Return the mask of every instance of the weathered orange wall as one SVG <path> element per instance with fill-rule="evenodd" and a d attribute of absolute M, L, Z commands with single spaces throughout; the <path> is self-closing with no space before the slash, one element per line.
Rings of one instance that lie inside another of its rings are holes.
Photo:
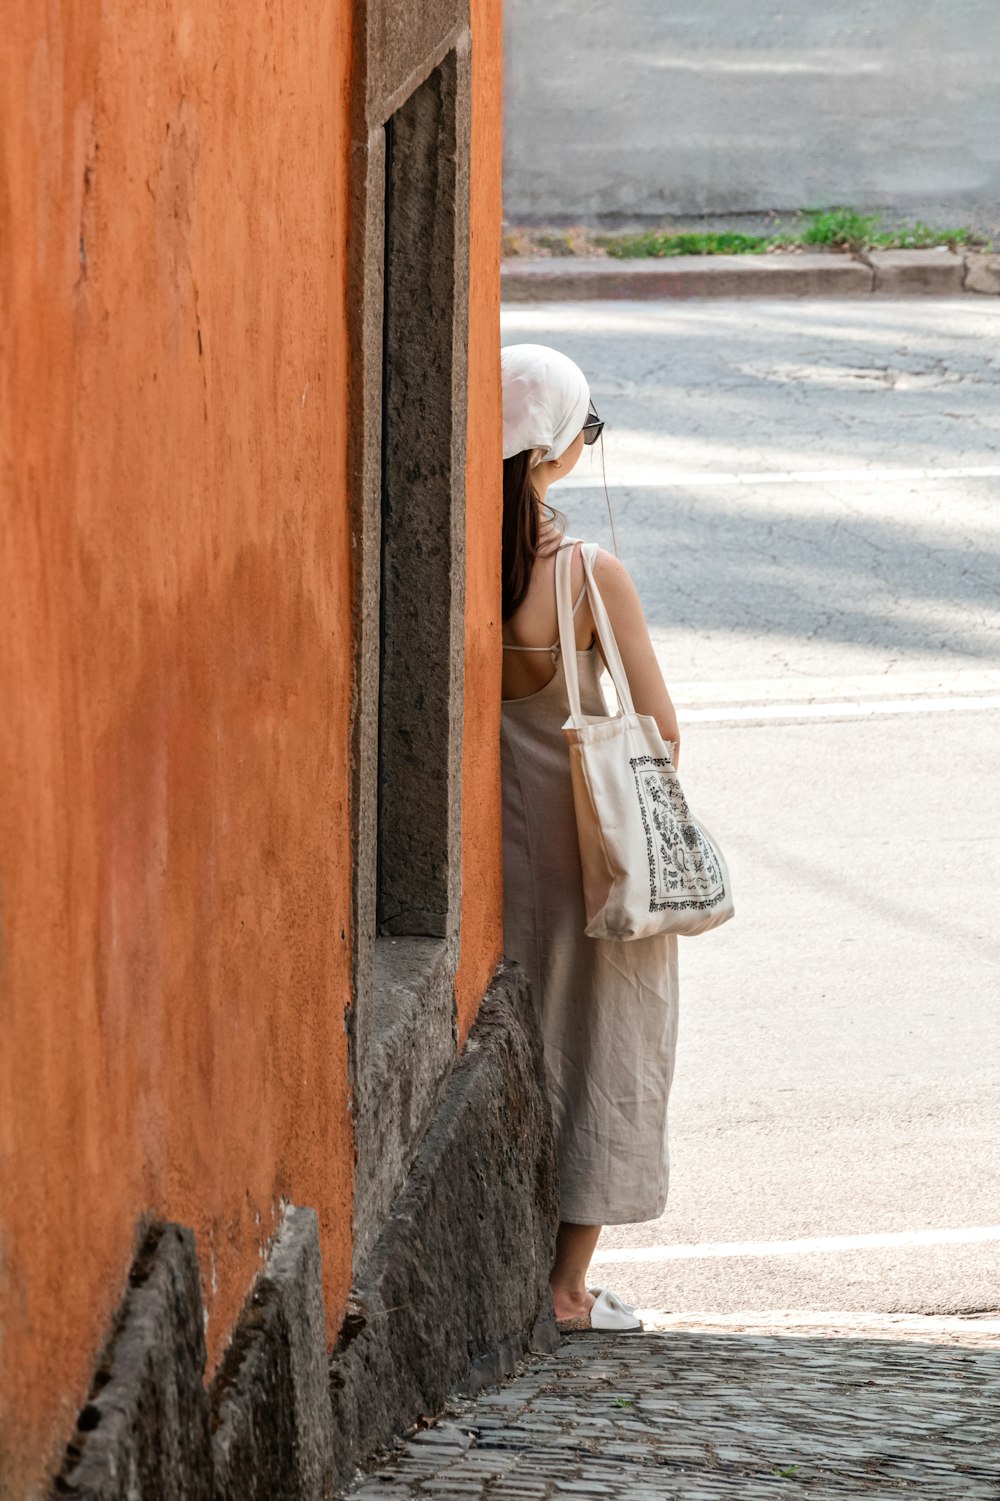
<path fill-rule="evenodd" d="M 343 1016 L 349 993 L 348 722 L 351 654 L 346 469 L 349 0 L 251 6 L 160 0 L 148 5 L 54 0 L 7 9 L 3 40 L 2 242 L 0 788 L 0 1239 L 2 1494 L 18 1497 L 59 1456 L 126 1275 L 141 1214 L 175 1218 L 195 1228 L 202 1263 L 211 1362 L 218 1357 L 287 1197 L 320 1211 L 330 1327 L 336 1326 L 349 1279 L 352 1176 Z"/>
<path fill-rule="evenodd" d="M 461 959 L 456 984 L 460 1040 L 466 1037 L 502 948 L 502 883 L 499 762 L 499 709 L 501 658 L 500 575 L 502 493 L 502 433 L 499 354 L 502 115 L 502 31 L 500 7 L 492 0 L 471 0 L 473 75 L 467 478 L 467 594 L 465 648 L 465 732 L 463 748 L 462 818 L 463 822 Z"/>

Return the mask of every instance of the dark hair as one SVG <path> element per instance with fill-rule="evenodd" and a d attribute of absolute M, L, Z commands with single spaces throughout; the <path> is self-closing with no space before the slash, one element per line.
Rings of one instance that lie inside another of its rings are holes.
<path fill-rule="evenodd" d="M 540 509 L 564 531 L 565 521 L 561 513 L 545 503 L 541 504 L 531 480 L 531 460 L 534 450 L 527 449 L 503 461 L 502 582 L 502 619 L 506 620 L 515 613 L 526 595 L 533 566 L 539 550 Z"/>

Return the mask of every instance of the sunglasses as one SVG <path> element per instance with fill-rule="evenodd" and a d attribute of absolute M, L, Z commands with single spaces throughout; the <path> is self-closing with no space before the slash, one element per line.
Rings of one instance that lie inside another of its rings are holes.
<path fill-rule="evenodd" d="M 583 440 L 585 445 L 592 446 L 602 434 L 604 427 L 604 421 L 599 418 L 592 400 L 590 406 L 590 413 L 583 427 Z"/>

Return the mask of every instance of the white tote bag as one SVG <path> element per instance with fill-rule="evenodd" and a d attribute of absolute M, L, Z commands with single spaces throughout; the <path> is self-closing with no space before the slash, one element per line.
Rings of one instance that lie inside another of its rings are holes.
<path fill-rule="evenodd" d="M 734 913 L 729 874 L 722 852 L 705 828 L 691 815 L 673 764 L 672 744 L 663 740 L 653 716 L 636 714 L 618 646 L 593 574 L 596 544 L 584 544 L 582 551 L 588 595 L 600 648 L 619 699 L 619 712 L 615 716 L 582 714 L 571 593 L 570 568 L 574 539 L 565 539 L 558 553 L 555 568 L 560 647 L 571 713 L 563 728 L 569 746 L 574 802 L 583 874 L 587 937 L 628 940 L 664 933 L 695 935 L 725 923 Z"/>

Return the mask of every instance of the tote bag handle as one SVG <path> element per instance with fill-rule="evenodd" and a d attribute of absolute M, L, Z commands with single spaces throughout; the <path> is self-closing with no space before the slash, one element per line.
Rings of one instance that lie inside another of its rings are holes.
<path fill-rule="evenodd" d="M 561 543 L 555 562 L 556 597 L 560 646 L 572 722 L 581 725 L 585 722 L 581 707 L 575 630 L 572 606 L 570 574 L 572 551 L 577 539 L 567 538 Z M 593 564 L 598 544 L 586 543 L 581 546 L 587 592 L 599 644 L 617 695 L 621 713 L 630 717 L 635 713 L 625 670 L 607 611 L 594 578 Z"/>

